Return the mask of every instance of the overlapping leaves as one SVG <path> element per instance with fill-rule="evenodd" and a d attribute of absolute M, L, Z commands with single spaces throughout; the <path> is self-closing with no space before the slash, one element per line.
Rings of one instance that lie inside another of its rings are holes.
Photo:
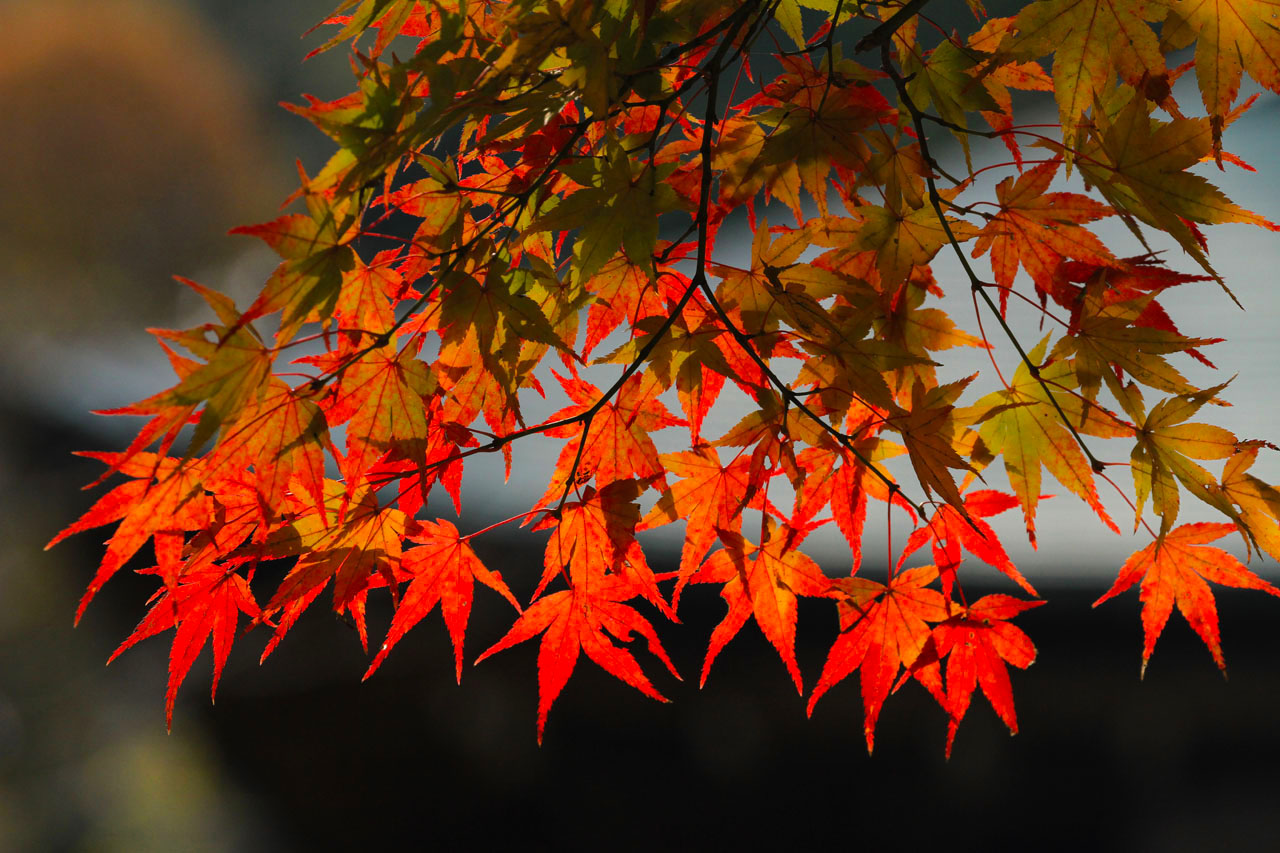
<path fill-rule="evenodd" d="M 703 2 L 427 3 L 414 0 L 350 0 L 327 23 L 339 29 L 320 49 L 351 44 L 357 91 L 295 107 L 340 147 L 315 175 L 300 174 L 299 210 L 234 232 L 263 239 L 282 261 L 247 309 L 191 281 L 218 321 L 158 335 L 178 378 L 172 388 L 113 412 L 148 419 L 125 452 L 89 454 L 125 478 L 57 537 L 117 524 L 76 617 L 106 581 L 140 559 L 162 585 L 123 647 L 172 629 L 167 709 L 204 646 L 212 645 L 216 687 L 242 622 L 274 628 L 264 658 L 325 590 L 367 647 L 369 624 L 388 626 L 366 677 L 439 605 L 459 680 L 477 580 L 516 608 L 512 626 L 480 658 L 538 637 L 538 738 L 581 655 L 649 697 L 664 699 L 627 644 L 638 636 L 675 676 L 647 610 L 674 620 L 680 599 L 714 583 L 728 610 L 711 634 L 699 681 L 753 620 L 804 693 L 795 642 L 801 597 L 834 601 L 840 627 L 807 707 L 857 671 L 868 749 L 891 691 L 914 679 L 935 696 L 948 721 L 947 753 L 977 691 L 1016 733 L 1009 665 L 1024 669 L 1036 656 L 1032 640 L 1009 620 L 1042 602 L 994 594 L 966 603 L 970 556 L 1035 594 L 989 519 L 1017 506 L 1033 546 L 1047 472 L 1112 530 L 1108 467 L 1128 457 L 1136 528 L 1154 539 L 1128 560 L 1107 598 L 1141 582 L 1146 659 L 1176 605 L 1222 665 L 1217 617 L 1207 582 L 1278 592 L 1211 542 L 1237 530 L 1247 550 L 1280 557 L 1280 493 L 1252 467 L 1271 446 L 1195 420 L 1228 386 L 1199 387 L 1183 363 L 1219 338 L 1182 334 L 1162 300 L 1167 289 L 1215 277 L 1203 225 L 1274 223 L 1235 204 L 1195 169 L 1203 161 L 1242 163 L 1223 148 L 1223 131 L 1251 105 L 1235 103 L 1243 74 L 1280 91 L 1274 0 L 1036 0 L 961 37 L 922 24 L 922 4 Z M 546 536 L 541 577 L 482 562 L 466 524 L 440 518 L 439 500 L 461 515 L 468 459 L 502 452 L 508 476 L 522 475 L 537 437 L 563 442 L 543 495 L 521 518 Z M 901 555 L 878 567 L 862 547 L 871 498 L 912 527 Z M 970 156 L 980 135 L 997 138 L 1014 160 L 965 171 L 938 161 L 937 129 L 953 133 Z M 1175 102 L 1167 54 L 1191 47 L 1206 118 Z M 799 550 L 808 535 L 833 520 L 853 559 L 838 575 Z M 1009 89 L 1055 93 L 1057 127 L 1018 125 Z M 638 535 L 683 521 L 676 571 L 655 571 Z M 1027 309 L 1052 332 L 1007 365 L 989 331 L 1018 334 Z M 986 351 L 1000 385 L 950 371 L 943 352 L 962 345 Z M 1146 227 L 1171 236 L 1208 276 L 1169 269 L 1146 246 Z M 1144 247 L 1117 253 L 1090 225 L 1116 215 Z M 977 329 L 937 300 L 953 288 L 973 292 Z M 1185 524 L 1184 491 L 1230 522 Z M 727 237 L 741 217 L 755 232 L 742 258 Z M 768 225 L 774 200 L 797 219 L 794 226 Z M 973 482 L 1003 470 L 1012 492 Z M 795 47 L 764 60 L 769 34 Z M 967 259 L 986 255 L 994 282 L 985 281 Z M 534 397 L 559 397 L 558 410 L 542 418 Z M 906 567 L 927 544 L 933 564 Z M 950 255 L 965 278 L 935 262 Z"/>

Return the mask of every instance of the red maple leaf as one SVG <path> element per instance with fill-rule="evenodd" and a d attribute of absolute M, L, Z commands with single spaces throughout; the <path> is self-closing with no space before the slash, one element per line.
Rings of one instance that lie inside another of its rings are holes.
<path fill-rule="evenodd" d="M 946 705 L 950 716 L 946 752 L 949 758 L 958 726 L 966 713 L 975 687 L 980 687 L 999 717 L 1014 735 L 1018 730 L 1011 685 L 1005 662 L 1024 669 L 1035 660 L 1035 648 L 1025 633 L 1007 621 L 1021 612 L 1042 605 L 1045 601 L 1027 601 L 997 594 L 985 596 L 932 629 L 937 657 L 946 657 Z"/>
<path fill-rule="evenodd" d="M 186 574 L 174 589 L 162 589 L 146 616 L 109 658 L 108 663 L 140 641 L 176 626 L 170 653 L 168 686 L 166 692 L 166 725 L 171 730 L 174 704 L 178 690 L 204 646 L 211 638 L 214 658 L 211 697 L 216 699 L 216 689 L 234 641 L 239 614 L 243 613 L 254 620 L 261 614 L 245 579 L 231 569 L 214 564 Z"/>

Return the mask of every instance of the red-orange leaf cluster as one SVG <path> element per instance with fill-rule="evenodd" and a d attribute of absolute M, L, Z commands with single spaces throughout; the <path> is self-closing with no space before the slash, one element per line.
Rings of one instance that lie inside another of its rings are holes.
<path fill-rule="evenodd" d="M 699 682 L 750 620 L 775 648 L 798 691 L 806 690 L 795 648 L 800 597 L 833 601 L 840 627 L 807 705 L 858 671 L 868 750 L 887 696 L 911 679 L 928 689 L 948 719 L 947 752 L 977 690 L 1013 732 L 1018 731 L 1008 666 L 1026 668 L 1036 649 L 1012 618 L 1043 602 L 993 594 L 967 601 L 970 556 L 1036 595 L 988 519 L 1017 507 L 1033 547 L 1046 472 L 1118 535 L 1102 493 L 1115 486 L 1145 538 L 1102 601 L 1140 582 L 1146 662 L 1175 604 L 1224 666 L 1210 582 L 1280 593 L 1210 542 L 1237 531 L 1247 546 L 1280 558 L 1280 491 L 1248 471 L 1267 444 L 1196 419 L 1227 387 L 1196 387 L 1177 366 L 1220 339 L 1183 335 L 1162 298 L 1168 289 L 1215 278 L 1207 226 L 1229 222 L 1278 227 L 1230 200 L 1196 169 L 1233 162 L 1226 130 L 1253 102 L 1236 103 L 1242 75 L 1280 92 L 1275 1 L 1035 0 L 1008 17 L 986 19 L 979 2 L 966 36 L 947 18 L 959 4 L 696 0 L 510 0 L 488 3 L 346 0 L 325 24 L 338 28 L 319 50 L 347 45 L 357 80 L 353 94 L 293 107 L 339 146 L 328 164 L 301 179 L 291 212 L 233 232 L 263 240 L 281 261 L 247 309 L 192 281 L 217 320 L 191 329 L 156 331 L 177 376 L 172 387 L 112 413 L 148 419 L 124 452 L 88 454 L 125 478 L 51 542 L 102 525 L 117 524 L 76 616 L 109 578 L 130 565 L 160 581 L 141 624 L 121 647 L 173 630 L 167 710 L 203 646 L 212 644 L 215 687 L 243 623 L 272 627 L 264 658 L 324 591 L 367 648 L 369 628 L 386 628 L 365 677 L 439 604 L 459 681 L 477 580 L 512 604 L 511 627 L 479 659 L 538 636 L 538 739 L 581 654 L 648 697 L 666 701 L 626 644 L 637 636 L 675 677 L 651 614 L 673 621 L 688 585 L 717 584 L 728 612 L 711 632 Z M 459 530 L 469 459 L 501 452 L 508 476 L 526 471 L 519 454 L 540 440 L 554 443 L 554 473 L 529 510 L 487 527 Z M 485 566 L 472 539 L 519 520 L 547 537 L 540 578 L 520 564 Z M 864 532 L 876 504 L 911 529 L 902 553 L 881 562 L 863 551 Z M 646 531 L 683 521 L 679 565 L 657 573 L 641 544 Z M 823 565 L 799 549 L 811 532 L 832 520 L 851 551 L 846 565 Z M 995 370 L 942 381 L 948 349 L 985 349 Z M 1010 89 L 1055 102 L 1058 125 L 1020 125 Z M 1150 229 L 1173 237 L 1189 256 L 1190 271 L 1170 269 L 1145 246 Z M 1207 116 L 1174 98 L 1172 81 L 1194 68 Z M 1111 216 L 1144 248 L 1121 250 L 1093 228 Z M 985 138 L 1014 158 L 975 170 L 970 155 Z M 976 317 L 950 316 L 939 299 L 953 290 L 972 294 Z M 1225 521 L 1185 523 L 1184 493 Z M 964 162 L 940 162 L 938 139 L 959 139 Z M 934 276 L 940 254 L 960 262 L 959 281 Z M 1019 356 L 1005 360 L 984 330 L 1000 329 Z M 732 233 L 751 228 L 750 252 L 736 260 Z M 1131 493 L 1110 476 L 1108 465 L 1130 466 Z M 1166 57 L 1187 47 L 1195 61 L 1171 72 Z M 1011 490 L 973 485 L 1003 469 Z M 906 565 L 928 544 L 932 565 Z"/>

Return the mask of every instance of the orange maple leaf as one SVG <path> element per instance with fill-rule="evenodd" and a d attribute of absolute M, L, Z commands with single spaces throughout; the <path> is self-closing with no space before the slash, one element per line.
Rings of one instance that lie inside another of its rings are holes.
<path fill-rule="evenodd" d="M 869 754 L 874 747 L 874 732 L 880 711 L 897 678 L 900 667 L 912 667 L 931 641 L 931 629 L 927 623 L 944 621 L 948 616 L 945 600 L 939 592 L 926 587 L 938 577 L 937 566 L 924 566 L 899 573 L 886 585 L 858 577 L 843 578 L 834 582 L 840 619 L 840 633 L 829 653 L 822 673 L 808 703 L 807 713 L 811 716 L 819 698 L 856 669 L 861 670 L 861 685 L 865 711 L 864 730 Z"/>
<path fill-rule="evenodd" d="M 1141 672 L 1144 673 L 1155 646 L 1175 604 L 1209 649 L 1219 667 L 1225 674 L 1226 666 L 1221 650 L 1218 618 L 1214 598 L 1207 581 L 1238 588 L 1258 589 L 1280 598 L 1280 590 L 1256 575 L 1224 550 L 1204 545 L 1237 530 L 1236 525 L 1228 523 L 1195 523 L 1181 525 L 1134 554 L 1124 563 L 1113 586 L 1095 602 L 1094 607 L 1125 591 L 1141 580 L 1140 599 L 1143 603 L 1142 618 L 1145 638 Z"/>
<path fill-rule="evenodd" d="M 594 295 L 595 300 L 588 310 L 586 326 L 586 337 L 581 354 L 585 359 L 611 332 L 624 322 L 632 326 L 647 316 L 664 316 L 665 308 L 661 290 L 646 268 L 629 260 L 625 254 L 619 253 L 583 284 Z"/>
<path fill-rule="evenodd" d="M 543 501 L 543 505 L 554 505 L 565 492 L 566 482 L 572 473 L 576 482 L 585 482 L 594 477 L 598 486 L 633 477 L 643 480 L 654 478 L 660 485 L 665 486 L 659 454 L 648 433 L 668 427 L 688 425 L 684 420 L 674 417 L 658 398 L 662 387 L 650 373 L 634 375 L 622 385 L 615 400 L 599 405 L 583 436 L 583 425 L 578 423 L 546 430 L 548 436 L 574 438 L 562 450 Z M 574 404 L 557 411 L 547 421 L 552 422 L 580 416 L 596 407 L 604 395 L 600 389 L 575 375 L 565 377 L 552 371 Z"/>
<path fill-rule="evenodd" d="M 987 222 L 975 241 L 972 256 L 976 258 L 989 251 L 992 271 L 1000 290 L 1001 310 L 1005 309 L 1019 264 L 1027 271 L 1039 291 L 1052 292 L 1054 271 L 1064 257 L 1101 266 L 1118 266 L 1116 259 L 1094 234 L 1080 225 L 1115 214 L 1113 209 L 1084 195 L 1061 192 L 1046 192 L 1062 160 L 1052 159 L 1025 172 L 1016 179 L 1007 176 L 995 187 L 1000 211 Z"/>
<path fill-rule="evenodd" d="M 903 450 L 901 446 L 872 436 L 853 445 L 863 455 L 861 460 L 844 448 L 808 448 L 799 455 L 799 462 L 808 474 L 797 494 L 794 521 L 803 522 L 815 517 L 825 506 L 830 506 L 831 516 L 852 550 L 852 573 L 856 573 L 862 562 L 862 533 L 866 516 L 868 496 L 893 504 L 907 513 L 914 523 L 916 519 L 915 508 L 902 497 L 901 490 L 890 492 L 887 484 L 877 476 L 864 460 L 871 460 L 873 464 L 881 459 L 899 455 Z"/>
<path fill-rule="evenodd" d="M 933 556 L 941 574 L 944 597 L 950 600 L 951 586 L 961 559 L 961 545 L 972 554 L 1003 573 L 1032 595 L 1038 595 L 1033 587 L 1015 567 L 994 531 L 983 519 L 1020 505 L 1018 499 L 1012 495 L 991 490 L 978 490 L 967 494 L 963 505 L 967 518 L 951 506 L 942 506 L 926 524 L 914 530 L 908 539 L 898 563 L 899 569 L 907 558 L 927 542 L 932 545 Z"/>
<path fill-rule="evenodd" d="M 370 587 L 372 573 L 379 572 L 389 585 L 395 582 L 394 570 L 400 562 L 405 524 L 404 513 L 393 507 L 381 507 L 375 493 L 363 487 L 349 497 L 345 483 L 326 480 L 324 513 L 310 506 L 266 538 L 264 553 L 274 558 L 298 555 L 298 559 L 263 610 L 268 616 L 334 578 L 334 609 L 340 612 Z"/>
<path fill-rule="evenodd" d="M 325 414 L 330 425 L 346 424 L 346 457 L 341 461 L 347 487 L 353 492 L 366 477 L 374 463 L 388 454 L 424 465 L 429 433 L 427 399 L 434 395 L 437 379 L 426 363 L 416 357 L 412 346 L 399 348 L 393 337 L 385 346 L 364 350 L 357 344 L 350 344 L 330 356 L 305 359 L 322 367 L 345 363 L 352 354 L 359 353 L 359 357 L 347 366 L 331 395 L 324 400 Z"/>
<path fill-rule="evenodd" d="M 294 477 L 318 507 L 322 503 L 325 464 L 324 449 L 331 446 L 326 421 L 319 406 L 308 398 L 306 392 L 291 388 L 278 379 L 272 378 L 268 389 L 260 400 L 245 407 L 238 419 L 227 428 L 216 447 L 199 462 L 202 475 L 209 479 L 237 474 L 252 467 L 257 491 L 264 506 L 273 512 L 281 512 L 286 504 L 286 494 Z"/>
<path fill-rule="evenodd" d="M 741 453 L 727 466 L 722 464 L 716 450 L 701 444 L 690 451 L 663 455 L 659 459 L 667 471 L 681 478 L 658 501 L 642 522 L 640 529 L 650 529 L 682 519 L 686 523 L 677 583 L 673 596 L 673 607 L 677 607 L 684 587 L 698 569 L 702 558 L 715 542 L 719 531 L 737 532 L 741 525 L 741 513 L 745 508 L 760 506 L 761 498 L 750 487 L 751 456 Z"/>
<path fill-rule="evenodd" d="M 725 646 L 752 617 L 781 657 L 799 693 L 804 690 L 794 648 L 798 596 L 833 597 L 832 582 L 814 561 L 796 548 L 806 532 L 779 525 L 766 518 L 764 542 L 759 548 L 733 531 L 719 531 L 726 548 L 711 555 L 690 579 L 692 583 L 724 583 L 721 595 L 728 606 L 728 613 L 712 633 L 699 684 L 705 684 L 712 662 Z"/>
<path fill-rule="evenodd" d="M 503 596 L 520 612 L 520 606 L 499 574 L 485 567 L 467 541 L 451 522 L 442 519 L 435 522 L 418 522 L 419 531 L 407 537 L 420 545 L 403 552 L 399 566 L 413 577 L 395 613 L 385 641 L 364 675 L 365 680 L 376 671 L 391 649 L 408 631 L 429 614 L 438 601 L 454 648 L 456 677 L 460 684 L 465 633 L 473 599 L 474 580 L 478 580 Z"/>
<path fill-rule="evenodd" d="M 623 603 L 636 595 L 635 586 L 619 576 L 605 576 L 587 584 L 545 595 L 527 609 L 502 639 L 479 656 L 477 664 L 491 655 L 545 632 L 539 651 L 538 664 L 539 673 L 538 740 L 541 744 L 549 709 L 568 681 L 581 651 L 606 671 L 650 697 L 663 702 L 668 701 L 651 683 L 629 651 L 612 644 L 609 635 L 623 643 L 631 641 L 633 632 L 647 639 L 650 652 L 661 660 L 675 678 L 679 676 L 650 623 L 636 610 Z"/>
<path fill-rule="evenodd" d="M 624 578 L 635 590 L 675 622 L 675 613 L 666 603 L 657 586 L 657 580 L 634 536 L 640 517 L 637 501 L 643 487 L 642 483 L 633 479 L 614 481 L 598 491 L 588 486 L 584 491 L 581 500 L 567 503 L 556 513 L 547 515 L 534 529 L 554 528 L 544 555 L 544 572 L 532 598 L 537 598 L 555 577 L 565 577 L 573 587 L 588 588 L 610 574 Z"/>

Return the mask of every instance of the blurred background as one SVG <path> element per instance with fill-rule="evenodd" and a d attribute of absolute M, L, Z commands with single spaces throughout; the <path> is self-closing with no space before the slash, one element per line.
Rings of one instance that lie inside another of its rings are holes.
<path fill-rule="evenodd" d="M 945 716 L 915 684 L 887 702 L 873 758 L 865 754 L 856 681 L 835 688 L 807 721 L 780 660 L 753 626 L 730 644 L 701 692 L 692 681 L 723 606 L 713 589 L 691 588 L 677 625 L 658 626 L 686 682 L 656 681 L 674 703 L 658 706 L 583 661 L 552 713 L 544 747 L 535 746 L 536 642 L 496 656 L 454 685 L 448 637 L 434 614 L 403 642 L 371 681 L 359 683 L 366 664 L 353 631 L 316 607 L 263 668 L 255 663 L 265 635 L 241 641 L 210 707 L 207 652 L 180 693 L 173 734 L 164 734 L 165 639 L 144 643 L 105 669 L 101 664 L 141 616 L 151 581 L 119 575 L 72 631 L 72 614 L 106 536 L 79 535 L 48 554 L 41 546 L 101 494 L 79 491 L 100 467 L 69 452 L 123 447 L 137 423 L 88 413 L 138 400 L 171 383 L 166 359 L 143 328 L 204 322 L 201 306 L 169 277 L 181 273 L 244 300 L 254 295 L 276 261 L 257 241 L 224 236 L 230 226 L 269 219 L 296 182 L 295 156 L 312 172 L 330 155 L 329 140 L 275 105 L 306 92 L 329 99 L 350 90 L 348 62 L 337 52 L 300 62 L 317 40 L 300 35 L 330 11 L 322 0 L 98 0 L 87 2 L 0 0 L 6 46 L 0 60 L 0 280 L 0 543 L 0 851 L 303 850 L 436 843 L 451 848 L 709 848 L 754 841 L 892 848 L 1021 846 L 1151 850 L 1262 849 L 1280 833 L 1274 711 L 1280 696 L 1274 601 L 1254 592 L 1218 591 L 1230 684 L 1179 615 L 1171 618 L 1144 681 L 1137 679 L 1141 636 L 1136 592 L 1092 611 L 1123 557 L 1144 543 L 1110 534 L 1063 498 L 1042 507 L 1041 549 L 1009 548 L 1050 604 L 1018 619 L 1040 648 L 1037 665 L 1013 676 L 1022 734 L 1012 740 L 985 702 L 977 698 L 945 763 Z M 1274 276 L 1280 250 L 1266 232 L 1227 225 L 1209 230 L 1216 264 L 1249 310 L 1234 313 L 1211 283 L 1165 301 L 1185 332 L 1231 338 L 1210 352 L 1224 376 L 1241 374 L 1226 395 L 1238 405 L 1208 416 L 1245 437 L 1276 437 Z M 1264 170 L 1210 176 L 1239 204 L 1280 220 L 1277 181 L 1266 160 L 1280 131 L 1280 101 L 1268 94 L 1235 128 L 1233 151 Z M 497 469 L 468 468 L 466 524 L 473 529 L 527 507 L 545 484 L 550 455 L 530 447 L 506 488 Z M 480 555 L 527 599 L 540 561 L 537 536 L 494 533 L 478 540 Z M 802 601 L 797 656 L 811 686 L 836 630 L 829 606 Z M 507 605 L 480 592 L 470 628 L 469 658 L 502 634 Z M 836 536 L 817 534 L 810 550 L 832 573 L 847 569 L 848 553 Z M 1098 228 L 1107 244 L 1141 250 L 1121 230 Z M 970 27 L 959 3 L 936 5 L 939 16 Z M 955 364 L 957 376 L 985 367 L 977 352 Z M 975 332 L 966 300 L 951 308 L 962 326 Z M 956 268 L 940 257 L 938 281 L 959 282 Z M 670 562 L 670 540 L 657 539 L 653 563 Z M 1274 459 L 1263 459 L 1254 473 L 1280 481 Z M 1019 540 L 1020 519 L 998 528 L 1011 545 Z M 1195 271 L 1177 249 L 1166 254 L 1175 269 Z M 722 237 L 726 260 L 747 251 Z M 722 427 L 743 413 L 726 406 Z M 1275 582 L 1274 566 L 1253 564 Z"/>

